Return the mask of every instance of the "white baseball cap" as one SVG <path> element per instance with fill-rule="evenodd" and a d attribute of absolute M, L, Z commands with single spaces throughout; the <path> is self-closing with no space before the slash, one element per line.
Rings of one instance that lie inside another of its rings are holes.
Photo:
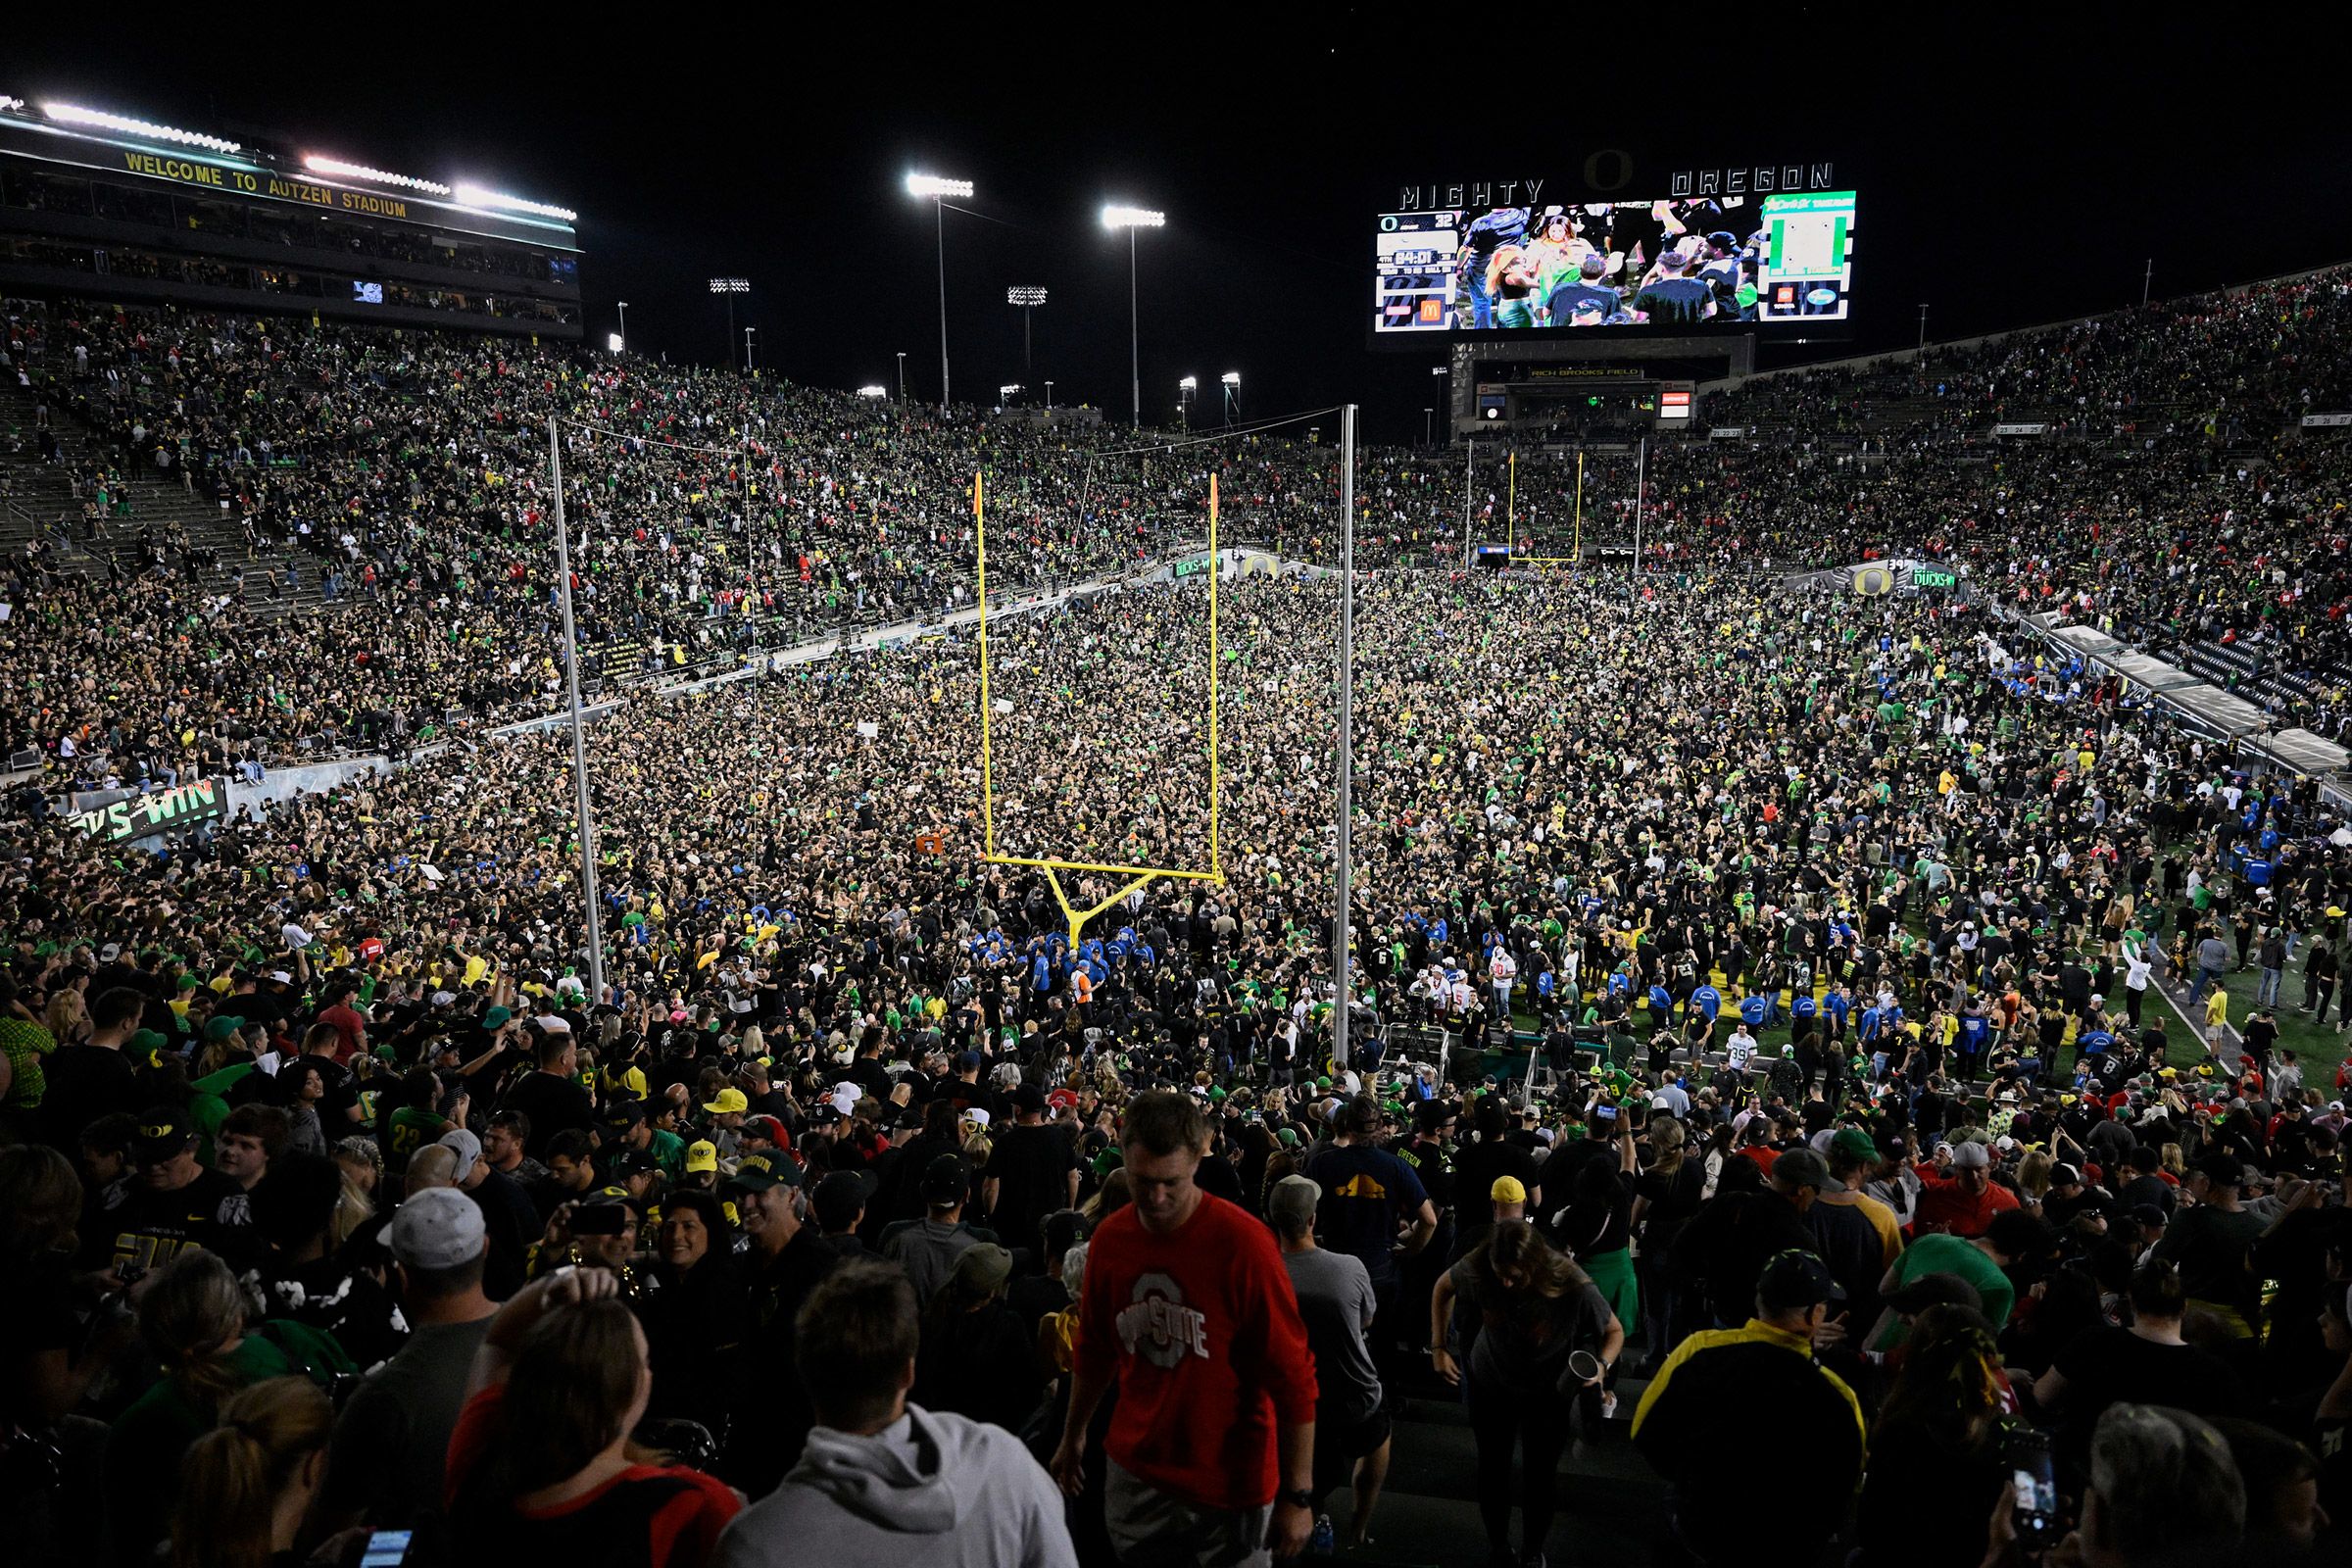
<path fill-rule="evenodd" d="M 398 1206 L 389 1225 L 387 1244 L 396 1260 L 411 1268 L 434 1270 L 453 1268 L 482 1255 L 486 1246 L 486 1230 L 481 1208 L 456 1188 L 434 1187 L 411 1195 Z"/>

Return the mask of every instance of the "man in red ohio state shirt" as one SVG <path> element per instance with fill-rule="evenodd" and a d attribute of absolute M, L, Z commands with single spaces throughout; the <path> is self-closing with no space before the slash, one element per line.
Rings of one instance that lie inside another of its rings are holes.
<path fill-rule="evenodd" d="M 1311 1533 L 1315 1374 L 1294 1291 L 1268 1228 L 1235 1204 L 1201 1192 L 1193 1178 L 1211 1142 L 1202 1110 L 1185 1094 L 1157 1091 L 1138 1096 L 1127 1109 L 1120 1137 L 1134 1200 L 1105 1221 L 1090 1242 L 1075 1345 L 1074 1382 L 1065 1428 L 1051 1468 L 1067 1493 L 1081 1491 L 1088 1423 L 1115 1380 L 1119 1396 L 1106 1433 L 1106 1527 L 1121 1562 L 1260 1565 L 1301 1553 Z"/>
<path fill-rule="evenodd" d="M 1916 1203 L 1913 1230 L 1915 1237 L 1940 1233 L 1971 1239 L 1984 1235 L 1996 1213 L 2020 1207 L 2016 1195 L 1989 1180 L 1990 1152 L 1983 1143 L 1969 1141 L 1950 1149 L 1948 1170 L 1921 1169 L 1922 1189 Z"/>

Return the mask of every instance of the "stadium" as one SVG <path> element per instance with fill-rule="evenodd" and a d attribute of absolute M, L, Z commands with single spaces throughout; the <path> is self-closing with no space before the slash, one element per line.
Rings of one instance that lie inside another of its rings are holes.
<path fill-rule="evenodd" d="M 1624 153 L 1520 131 L 1507 158 L 1429 126 L 1427 159 L 1249 163 L 1328 115 L 1315 95 L 1401 69 L 1272 24 L 1265 71 L 1295 71 L 1300 101 L 1149 132 L 1180 63 L 1116 105 L 1070 86 L 1104 146 L 941 108 L 873 179 L 847 81 L 784 108 L 809 168 L 747 173 L 766 104 L 694 112 L 704 77 L 653 57 L 601 106 L 507 81 L 423 125 L 376 68 L 337 89 L 172 57 L 109 82 L 36 47 L 0 67 L 0 1562 L 431 1568 L 531 1555 L 628 1568 L 993 1564 L 2107 1564 L 2341 1561 L 2352 1539 L 2352 1179 L 2345 1160 L 2352 950 L 2352 243 L 2327 212 L 2226 254 L 2162 245 L 2176 173 L 2118 173 L 2096 278 L 1991 269 L 1943 239 L 1984 172 L 1938 170 L 1936 87 L 1881 135 L 1788 115 L 1764 132 L 1666 116 Z M 2110 110 L 2106 92 L 2017 130 L 2074 179 L 2068 116 Z M 2018 231 L 2074 221 L 2020 188 Z"/>

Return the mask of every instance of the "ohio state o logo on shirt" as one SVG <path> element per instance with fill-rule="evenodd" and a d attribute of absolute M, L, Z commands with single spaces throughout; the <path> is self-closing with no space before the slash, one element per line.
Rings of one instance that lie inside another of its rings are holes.
<path fill-rule="evenodd" d="M 1184 1304 L 1184 1293 L 1175 1281 L 1162 1273 L 1140 1275 L 1133 1288 L 1131 1304 L 1116 1315 L 1116 1328 L 1126 1351 L 1164 1369 L 1175 1369 L 1188 1353 L 1204 1359 L 1209 1355 L 1204 1314 Z"/>

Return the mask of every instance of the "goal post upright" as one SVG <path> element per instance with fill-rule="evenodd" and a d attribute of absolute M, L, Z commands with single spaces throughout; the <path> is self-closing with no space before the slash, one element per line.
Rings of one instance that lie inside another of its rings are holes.
<path fill-rule="evenodd" d="M 1567 558 L 1510 555 L 1505 558 L 1512 565 L 1581 564 L 1581 522 L 1582 495 L 1585 466 L 1585 453 L 1580 449 L 1577 455 L 1577 477 L 1574 502 L 1574 518 L 1571 553 Z M 1515 521 L 1509 532 L 1507 550 L 1516 552 Z M 1512 456 L 1512 485 L 1513 507 L 1515 512 L 1515 451 Z"/>
<path fill-rule="evenodd" d="M 986 568 L 984 475 L 976 470 L 973 487 L 978 612 L 979 698 L 981 710 L 983 863 L 1023 866 L 1044 871 L 1049 886 L 1067 920 L 1071 948 L 1076 948 L 1085 924 L 1156 879 L 1223 883 L 1219 830 L 1220 787 L 1218 679 L 1218 494 L 1216 474 L 1210 477 L 1208 543 L 1209 570 L 1208 682 L 1209 864 L 1208 870 L 1147 866 L 999 854 L 995 845 L 993 778 L 993 710 L 987 638 L 988 614 Z M 1122 876 L 1129 879 L 1106 899 L 1088 907 L 1072 904 L 1058 877 L 1062 871 Z"/>

